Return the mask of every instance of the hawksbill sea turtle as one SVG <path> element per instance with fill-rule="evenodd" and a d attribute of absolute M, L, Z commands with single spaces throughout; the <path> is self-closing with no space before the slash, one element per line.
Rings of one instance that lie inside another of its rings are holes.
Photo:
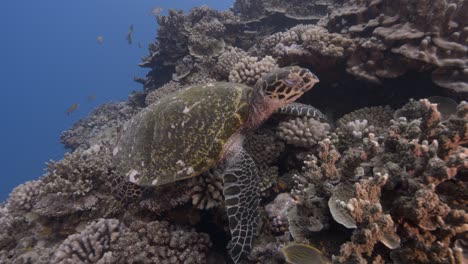
<path fill-rule="evenodd" d="M 310 116 L 318 118 L 325 118 L 318 110 L 310 106 L 293 102 L 319 82 L 318 78 L 307 69 L 294 66 L 277 69 L 259 80 L 253 88 L 239 83 L 217 82 L 191 86 L 162 98 L 144 109 L 124 125 L 113 153 L 114 162 L 118 173 L 139 186 L 158 186 L 197 176 L 222 162 L 226 163 L 223 178 L 224 185 L 223 190 L 231 234 L 229 252 L 234 262 L 238 263 L 247 257 L 250 252 L 258 221 L 259 191 L 259 181 L 254 161 L 244 149 L 242 143 L 245 135 L 258 127 L 275 112 L 300 116 Z"/>

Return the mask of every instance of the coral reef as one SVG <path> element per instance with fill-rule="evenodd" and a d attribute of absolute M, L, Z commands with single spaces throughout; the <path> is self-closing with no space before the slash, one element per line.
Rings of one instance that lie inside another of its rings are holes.
<path fill-rule="evenodd" d="M 326 137 L 328 133 L 330 127 L 328 123 L 323 123 L 313 118 L 305 117 L 299 118 L 292 119 L 288 121 L 282 122 L 278 125 L 278 129 L 277 136 L 281 139 L 285 141 L 290 144 L 302 147 L 311 147 L 317 145 L 318 142 Z"/>
<path fill-rule="evenodd" d="M 166 95 L 177 91 L 182 88 L 181 87 L 179 83 L 171 81 L 167 83 L 161 87 L 148 93 L 145 99 L 145 101 L 146 105 L 149 105 L 157 101 Z"/>
<path fill-rule="evenodd" d="M 120 260 L 124 263 L 171 263 L 175 264 L 179 263 L 198 264 L 206 263 L 207 253 L 211 245 L 208 235 L 170 225 L 168 222 L 163 221 L 161 222 L 155 221 L 147 223 L 141 221 L 137 221 L 129 225 L 128 231 L 122 234 L 115 248 L 119 254 Z"/>
<path fill-rule="evenodd" d="M 84 119 L 77 122 L 68 130 L 61 133 L 60 139 L 64 146 L 73 150 L 79 147 L 86 148 L 96 144 L 115 144 L 115 140 L 118 132 L 121 126 L 135 114 L 140 110 L 133 107 L 127 102 L 120 102 L 118 103 L 110 103 L 102 105 L 97 108 Z"/>
<path fill-rule="evenodd" d="M 124 123 L 145 107 L 172 93 L 191 85 L 217 81 L 229 81 L 253 86 L 260 77 L 278 67 L 297 65 L 311 69 L 320 77 L 320 84 L 301 99 L 301 103 L 317 106 L 331 116 L 329 123 L 307 117 L 274 116 L 245 139 L 244 146 L 255 162 L 260 179 L 260 225 L 248 263 L 284 263 L 278 250 L 291 241 L 310 244 L 319 249 L 333 263 L 457 264 L 466 262 L 467 242 L 468 109 L 467 1 L 457 0 L 355 0 L 351 1 L 333 0 L 310 1 L 304 0 L 236 0 L 231 11 L 216 11 L 206 7 L 194 8 L 186 14 L 170 9 L 167 16 L 158 16 L 158 36 L 140 65 L 151 69 L 145 78 L 137 78 L 144 89 L 132 93 L 126 101 L 102 105 L 60 135 L 60 140 L 70 151 L 61 160 L 48 162 L 43 177 L 16 186 L 4 204 L 0 204 L 0 263 L 230 263 L 227 246 L 230 237 L 223 196 L 223 163 L 198 177 L 153 188 L 139 187 L 117 173 L 112 162 L 112 150 Z M 456 110 L 442 111 L 443 105 L 422 98 L 433 96 L 451 96 L 457 102 Z"/>
<path fill-rule="evenodd" d="M 120 223 L 117 219 L 99 219 L 85 227 L 83 231 L 77 234 L 71 235 L 66 239 L 62 243 L 58 248 L 51 262 L 56 264 L 61 263 L 112 263 L 113 255 L 110 249 L 112 245 L 117 242 L 121 234 L 122 227 Z"/>

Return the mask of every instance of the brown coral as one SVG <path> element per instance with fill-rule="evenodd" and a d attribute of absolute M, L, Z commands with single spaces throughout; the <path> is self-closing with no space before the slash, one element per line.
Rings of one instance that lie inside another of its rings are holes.
<path fill-rule="evenodd" d="M 326 137 L 330 128 L 329 124 L 321 122 L 313 118 L 305 117 L 299 118 L 298 116 L 297 118 L 282 122 L 279 124 L 277 130 L 278 130 L 277 135 L 280 139 L 285 140 L 289 144 L 290 144 L 302 147 L 310 147 L 315 146 L 318 142 Z"/>
<path fill-rule="evenodd" d="M 271 56 L 267 56 L 259 61 L 257 57 L 245 57 L 240 60 L 232 69 L 229 74 L 229 81 L 232 82 L 242 83 L 248 85 L 254 85 L 260 78 L 264 76 L 268 73 L 278 68 L 275 60 Z"/>

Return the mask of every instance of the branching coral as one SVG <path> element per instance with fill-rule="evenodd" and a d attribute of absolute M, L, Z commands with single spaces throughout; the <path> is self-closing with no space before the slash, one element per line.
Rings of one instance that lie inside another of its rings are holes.
<path fill-rule="evenodd" d="M 190 202 L 194 193 L 192 186 L 190 186 L 190 182 L 185 181 L 179 182 L 176 185 L 162 186 L 153 189 L 152 192 L 139 203 L 140 207 L 144 209 L 159 215 L 172 209 L 176 208 L 176 207 Z"/>
<path fill-rule="evenodd" d="M 288 226 L 288 211 L 294 206 L 294 201 L 289 194 L 285 193 L 281 193 L 275 198 L 273 202 L 265 206 L 265 210 L 271 222 L 271 229 L 277 233 L 283 233 L 287 230 Z"/>
<path fill-rule="evenodd" d="M 223 78 L 227 79 L 229 76 L 230 71 L 234 68 L 234 66 L 238 63 L 244 58 L 248 56 L 246 52 L 238 48 L 232 47 L 227 47 L 225 52 L 221 54 L 218 58 L 217 64 L 216 65 L 214 69 L 216 73 L 217 73 Z"/>
<path fill-rule="evenodd" d="M 70 236 L 60 245 L 51 262 L 52 264 L 79 263 L 112 263 L 114 260 L 112 251 L 110 251 L 112 244 L 116 243 L 121 235 L 121 233 L 124 228 L 117 219 L 100 219 L 90 224 L 81 232 Z"/>
<path fill-rule="evenodd" d="M 225 43 L 225 38 L 229 38 L 225 33 L 225 25 L 236 24 L 238 19 L 230 12 L 218 12 L 205 6 L 192 9 L 186 16 L 182 11 L 169 10 L 167 16 L 158 16 L 157 20 L 160 26 L 158 30 L 157 42 L 150 51 L 150 55 L 143 59 L 143 65 L 147 67 L 159 63 L 163 65 L 174 65 L 176 61 L 189 54 L 195 57 L 215 56 L 224 51 Z"/>
<path fill-rule="evenodd" d="M 8 211 L 16 213 L 25 212 L 29 212 L 32 208 L 36 199 L 40 195 L 41 185 L 43 184 L 41 180 L 37 180 L 33 181 L 29 181 L 16 187 L 11 193 L 7 201 L 7 205 Z"/>
<path fill-rule="evenodd" d="M 120 260 L 126 263 L 161 263 L 175 264 L 182 263 L 192 264 L 201 263 L 206 263 L 207 253 L 211 244 L 208 235 L 179 227 L 170 225 L 169 223 L 164 221 L 160 222 L 156 221 L 146 223 L 141 221 L 135 221 L 130 226 L 128 231 L 121 236 L 115 249 L 119 251 Z"/>
<path fill-rule="evenodd" d="M 337 203 L 337 207 L 344 206 L 348 212 L 340 212 L 342 217 L 348 213 L 351 217 L 349 220 L 347 217 L 344 223 L 348 223 L 351 219 L 355 221 L 354 225 L 348 227 L 360 227 L 354 231 L 350 242 L 345 243 L 341 247 L 341 255 L 336 259 L 336 263 L 348 263 L 349 261 L 359 263 L 368 263 L 362 255 L 365 254 L 368 256 L 372 255 L 374 245 L 379 241 L 392 250 L 400 246 L 400 239 L 396 233 L 394 222 L 389 214 L 384 214 L 382 210 L 382 206 L 380 202 L 380 189 L 386 182 L 388 175 L 382 175 L 378 174 L 374 177 L 369 179 L 364 179 L 355 184 L 353 188 L 351 198 L 346 201 L 339 200 L 335 197 L 331 198 L 329 204 Z M 337 218 L 337 214 L 332 210 L 332 214 L 336 220 L 341 220 L 344 218 Z M 329 207 L 332 209 L 336 207 Z"/>
<path fill-rule="evenodd" d="M 292 119 L 288 121 L 281 122 L 278 126 L 278 130 L 277 135 L 280 139 L 284 140 L 288 143 L 294 145 L 302 147 L 310 147 L 315 146 L 318 142 L 326 137 L 330 128 L 329 124 L 321 122 L 313 118 L 306 117 L 298 118 Z"/>
<path fill-rule="evenodd" d="M 221 167 L 192 179 L 154 188 L 142 188 L 127 182 L 125 175 L 115 175 L 110 162 L 109 148 L 115 141 L 121 125 L 138 111 L 146 95 L 146 106 L 188 85 L 227 80 L 252 85 L 262 76 L 279 66 L 300 65 L 314 70 L 321 80 L 320 87 L 303 101 L 318 99 L 339 104 L 344 89 L 355 85 L 374 95 L 362 93 L 359 107 L 353 104 L 345 109 L 357 109 L 366 101 L 373 105 L 383 101 L 396 107 L 407 94 L 398 85 L 408 86 L 413 74 L 423 83 L 424 91 L 411 94 L 417 98 L 454 93 L 463 99 L 467 89 L 467 2 L 459 0 L 418 0 L 414 1 L 390 0 L 322 1 L 236 0 L 232 10 L 237 13 L 213 11 L 206 7 L 196 8 L 186 14 L 170 10 L 167 16 L 159 16 L 158 42 L 150 44 L 149 53 L 141 65 L 152 69 L 145 79 L 138 79 L 144 86 L 144 91 L 133 93 L 126 102 L 103 105 L 61 135 L 62 143 L 75 151 L 66 155 L 62 161 L 51 162 L 43 178 L 19 186 L 11 193 L 6 205 L 0 205 L 0 263 L 203 263 L 224 263 L 228 257 L 222 250 L 229 237 L 222 201 Z M 429 100 L 413 100 L 395 112 L 388 107 L 368 107 L 345 115 L 337 121 L 337 130 L 307 118 L 279 122 L 278 132 L 271 128 L 277 119 L 270 120 L 258 131 L 246 138 L 244 145 L 256 163 L 261 185 L 264 221 L 250 258 L 259 263 L 283 263 L 277 258 L 279 246 L 291 240 L 314 243 L 335 263 L 463 263 L 468 217 L 466 205 L 466 177 L 468 170 L 468 102 L 459 103 L 456 111 L 442 117 L 437 106 Z M 192 226 L 208 232 L 218 246 L 211 250 L 208 235 L 192 231 Z M 331 113 L 343 113 L 344 108 L 330 104 Z M 75 227 L 96 219 L 75 235 Z M 392 97 L 374 101 L 375 95 L 381 99 L 390 92 L 400 99 Z M 181 222 L 190 226 L 180 227 L 166 221 Z M 109 215 L 124 220 L 100 219 Z M 278 137 L 301 148 L 291 146 L 274 137 Z M 360 83 L 357 79 L 368 81 L 373 85 Z M 448 90 L 429 85 L 431 80 L 435 84 Z"/>
<path fill-rule="evenodd" d="M 275 140 L 274 134 L 267 130 L 261 130 L 256 133 L 248 137 L 245 145 L 247 150 L 255 162 L 260 179 L 260 189 L 262 194 L 266 195 L 268 190 L 275 186 L 276 186 L 278 178 L 278 167 L 275 165 L 284 148 L 284 143 Z"/>
<path fill-rule="evenodd" d="M 394 113 L 388 106 L 383 107 L 379 106 L 374 107 L 367 107 L 360 109 L 354 111 L 345 115 L 338 120 L 337 123 L 338 128 L 342 128 L 347 127 L 349 123 L 358 120 L 366 120 L 367 124 L 374 127 L 374 131 L 379 134 L 383 132 L 389 125 Z"/>
<path fill-rule="evenodd" d="M 335 256 L 333 263 L 367 263 L 373 259 L 375 244 L 379 241 L 392 250 L 391 258 L 408 263 L 457 263 L 457 247 L 454 241 L 459 238 L 466 222 L 466 215 L 460 209 L 466 207 L 459 202 L 463 200 L 460 187 L 464 184 L 461 174 L 467 170 L 466 157 L 467 123 L 468 113 L 465 102 L 459 103 L 457 113 L 442 121 L 435 105 L 423 99 L 418 101 L 411 101 L 396 112 L 396 119 L 389 121 L 387 128 L 381 125 L 376 135 L 370 133 L 355 140 L 353 144 L 344 144 L 342 154 L 330 156 L 330 150 L 336 148 L 333 142 L 341 142 L 346 135 L 342 133 L 335 134 L 331 139 L 326 139 L 319 143 L 320 148 L 312 151 L 304 160 L 305 165 L 302 172 L 295 177 L 295 185 L 291 192 L 300 201 L 304 211 L 310 211 L 325 207 L 319 203 L 315 206 L 307 205 L 310 195 L 317 198 L 329 198 L 328 206 L 334 219 L 339 223 L 354 230 L 349 242 L 343 244 L 339 255 Z M 303 235 L 310 231 L 303 227 L 315 226 L 309 222 L 297 231 L 298 225 L 289 220 L 289 229 L 292 234 Z M 435 248 L 428 244 L 437 241 L 452 241 L 443 243 Z M 449 226 L 453 227 L 451 232 L 446 231 Z M 339 177 L 331 178 L 326 175 L 335 175 Z M 402 230 L 395 234 L 396 227 Z M 389 259 L 389 254 L 380 256 Z M 397 250 L 398 243 L 403 243 Z M 404 249 L 408 246 L 414 250 Z M 365 175 L 373 175 L 370 179 Z M 384 123 L 389 119 L 383 118 Z"/>
<path fill-rule="evenodd" d="M 224 199 L 223 194 L 222 168 L 215 168 L 205 173 L 200 177 L 194 178 L 189 185 L 191 186 L 191 192 L 192 204 L 199 209 L 209 209 L 218 206 L 222 204 Z"/>
<path fill-rule="evenodd" d="M 249 85 L 254 85 L 260 78 L 264 76 L 268 73 L 274 70 L 278 67 L 275 60 L 270 56 L 266 56 L 260 60 L 256 57 L 245 57 L 240 60 L 232 69 L 229 74 L 229 81 L 234 82 L 241 83 Z"/>
<path fill-rule="evenodd" d="M 334 67 L 339 61 L 343 60 L 356 49 L 355 41 L 343 35 L 328 32 L 327 29 L 318 26 L 308 25 L 298 25 L 284 32 L 278 33 L 264 39 L 262 41 L 256 50 L 257 53 L 263 56 L 267 55 L 271 55 L 278 59 L 280 62 L 303 61 L 319 66 L 321 68 Z"/>
<path fill-rule="evenodd" d="M 59 194 L 64 196 L 71 195 L 78 196 L 86 194 L 95 188 L 100 188 L 100 185 L 106 180 L 111 164 L 111 159 L 110 150 L 104 146 L 94 145 L 85 152 L 77 151 L 65 155 L 64 159 L 58 162 L 52 162 L 47 164 L 47 173 L 41 178 L 42 183 L 40 191 L 42 195 L 49 193 Z"/>

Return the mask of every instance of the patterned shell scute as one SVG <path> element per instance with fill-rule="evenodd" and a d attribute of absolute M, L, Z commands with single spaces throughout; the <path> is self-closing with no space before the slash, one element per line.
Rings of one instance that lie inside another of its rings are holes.
<path fill-rule="evenodd" d="M 225 144 L 230 137 L 237 132 L 248 117 L 249 112 L 248 97 L 251 91 L 250 87 L 240 84 L 216 82 L 199 85 L 195 85 L 167 96 L 146 108 L 125 124 L 113 154 L 118 173 L 124 174 L 130 181 L 143 186 L 156 186 L 196 176 L 215 166 L 221 159 Z"/>

